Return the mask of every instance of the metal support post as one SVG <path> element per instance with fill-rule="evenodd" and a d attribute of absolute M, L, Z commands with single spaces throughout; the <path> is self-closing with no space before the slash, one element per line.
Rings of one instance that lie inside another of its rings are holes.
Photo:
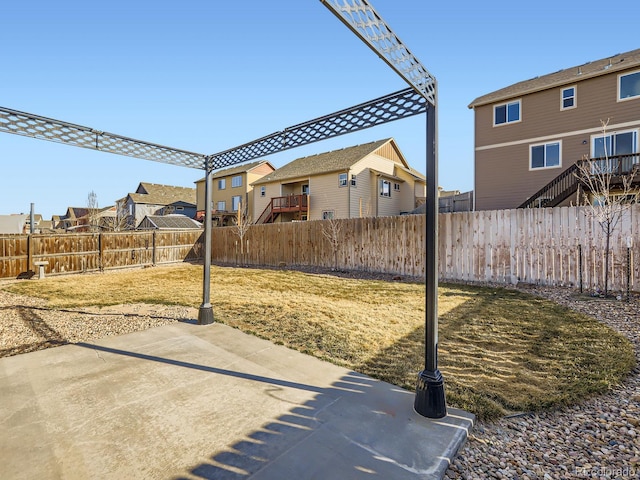
<path fill-rule="evenodd" d="M 437 146 L 436 144 L 437 130 L 436 108 L 434 104 L 427 109 L 427 140 L 426 179 L 427 186 L 426 199 L 426 237 L 425 287 L 426 291 L 425 312 L 425 369 L 419 373 L 418 377 L 414 407 L 417 413 L 428 418 L 443 418 L 447 413 L 443 378 L 438 368 L 438 319 L 437 315 L 438 273 L 438 192 Z"/>
<path fill-rule="evenodd" d="M 211 156 L 205 157 L 205 170 L 206 174 L 205 181 L 205 207 L 204 211 L 205 219 L 205 238 L 204 245 L 203 300 L 198 313 L 198 325 L 208 325 L 214 323 L 214 318 L 212 306 L 210 302 L 211 263 L 212 233 L 212 190 L 213 162 Z"/>

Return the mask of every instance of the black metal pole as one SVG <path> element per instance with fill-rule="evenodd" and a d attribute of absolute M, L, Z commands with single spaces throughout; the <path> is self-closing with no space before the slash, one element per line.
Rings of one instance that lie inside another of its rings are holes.
<path fill-rule="evenodd" d="M 205 219 L 204 263 L 203 280 L 203 302 L 199 309 L 198 320 L 198 325 L 208 325 L 214 323 L 214 318 L 212 306 L 210 302 L 211 257 L 212 237 L 212 205 L 212 189 L 213 163 L 211 157 L 205 157 L 205 170 L 206 174 L 205 181 L 205 207 L 204 211 Z"/>
<path fill-rule="evenodd" d="M 427 112 L 427 134 L 426 183 L 427 187 L 426 202 L 425 236 L 426 240 L 425 259 L 425 288 L 426 292 L 425 301 L 425 366 L 418 376 L 414 406 L 417 413 L 428 418 L 443 418 L 447 413 L 443 378 L 438 368 L 438 322 L 437 311 L 438 277 L 438 185 L 437 158 L 437 118 L 435 105 L 429 105 Z"/>
<path fill-rule="evenodd" d="M 580 293 L 583 293 L 583 265 L 582 248 L 581 244 L 578 244 L 578 251 L 579 259 L 578 257 L 579 278 L 579 289 Z"/>
<path fill-rule="evenodd" d="M 628 241 L 627 253 L 627 257 L 626 280 L 626 298 L 627 302 L 630 302 L 631 298 L 630 297 L 631 289 L 630 285 L 631 279 L 631 252 L 630 241 Z"/>

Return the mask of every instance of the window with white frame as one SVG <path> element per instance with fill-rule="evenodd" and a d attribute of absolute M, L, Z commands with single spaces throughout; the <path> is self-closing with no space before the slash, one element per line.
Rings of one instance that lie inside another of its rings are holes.
<path fill-rule="evenodd" d="M 561 110 L 571 109 L 576 107 L 576 86 L 572 86 L 570 87 L 566 87 L 561 90 Z"/>
<path fill-rule="evenodd" d="M 399 192 L 400 190 L 400 184 L 398 183 L 394 183 L 394 191 Z"/>
<path fill-rule="evenodd" d="M 631 130 L 629 131 L 617 132 L 612 134 L 596 136 L 592 137 L 592 158 L 601 158 L 611 156 L 630 154 L 638 153 L 638 130 Z"/>
<path fill-rule="evenodd" d="M 222 190 L 226 188 L 226 179 L 223 178 L 218 180 L 218 190 Z"/>
<path fill-rule="evenodd" d="M 515 101 L 494 106 L 494 126 L 510 123 L 519 122 L 521 119 L 521 100 L 517 100 Z"/>
<path fill-rule="evenodd" d="M 347 181 L 348 177 L 347 173 L 343 173 L 339 174 L 339 186 L 342 187 L 347 186 Z"/>
<path fill-rule="evenodd" d="M 560 142 L 554 142 L 552 143 L 547 143 L 543 144 L 531 145 L 530 150 L 530 170 L 549 168 L 556 168 L 561 166 L 561 146 Z"/>
<path fill-rule="evenodd" d="M 226 202 L 224 201 L 218 201 L 217 204 L 216 209 L 219 211 L 225 211 L 226 209 Z"/>
<path fill-rule="evenodd" d="M 260 195 L 261 197 L 265 197 L 266 195 L 266 186 L 261 186 L 260 189 Z"/>
<path fill-rule="evenodd" d="M 307 184 L 303 184 L 301 188 L 302 195 L 309 195 L 310 190 L 309 189 L 309 185 Z"/>
<path fill-rule="evenodd" d="M 640 71 L 636 71 L 628 74 L 619 75 L 618 80 L 618 100 L 626 100 L 640 97 Z"/>
<path fill-rule="evenodd" d="M 232 188 L 235 187 L 241 187 L 242 185 L 242 176 L 239 175 L 237 176 L 232 177 Z"/>
<path fill-rule="evenodd" d="M 351 177 L 351 185 L 352 187 L 356 187 L 357 185 L 357 176 L 354 174 L 352 174 Z"/>
<path fill-rule="evenodd" d="M 632 130 L 628 131 L 618 132 L 607 135 L 592 136 L 592 153 L 591 157 L 599 160 L 594 161 L 591 166 L 592 173 L 604 173 L 616 171 L 618 167 L 619 160 L 616 156 L 638 153 L 638 130 Z"/>
<path fill-rule="evenodd" d="M 238 210 L 240 207 L 241 200 L 241 196 L 233 196 L 232 199 L 232 211 L 238 211 Z"/>
<path fill-rule="evenodd" d="M 380 196 L 387 197 L 391 197 L 391 182 L 387 180 L 381 179 L 379 184 L 380 190 Z"/>
<path fill-rule="evenodd" d="M 322 214 L 322 219 L 325 220 L 334 219 L 334 214 L 336 213 L 332 210 L 328 211 L 323 211 Z"/>

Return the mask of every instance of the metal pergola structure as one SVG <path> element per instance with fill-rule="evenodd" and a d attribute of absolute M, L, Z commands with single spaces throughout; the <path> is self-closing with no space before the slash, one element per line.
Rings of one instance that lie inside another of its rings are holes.
<path fill-rule="evenodd" d="M 427 112 L 427 201 L 426 224 L 426 326 L 425 369 L 419 374 L 416 392 L 415 409 L 421 415 L 433 418 L 440 418 L 446 415 L 443 380 L 437 366 L 437 186 L 436 127 L 436 81 L 400 41 L 366 0 L 320 1 L 386 61 L 411 87 L 322 117 L 301 123 L 233 148 L 209 155 L 165 146 L 63 121 L 6 108 L 0 106 L 0 131 L 95 150 L 206 171 L 205 192 L 205 248 L 203 286 L 203 299 L 197 322 L 203 326 L 214 322 L 210 300 L 212 175 L 215 170 L 242 163 L 279 152 Z"/>
<path fill-rule="evenodd" d="M 426 179 L 427 177 L 425 236 L 426 240 L 425 285 L 426 289 L 425 308 L 425 366 L 418 376 L 414 408 L 421 415 L 432 418 L 441 418 L 446 416 L 446 404 L 443 378 L 438 368 L 438 323 L 437 304 L 438 282 L 438 179 L 436 99 L 437 81 L 400 40 L 386 24 L 372 6 L 365 0 L 321 0 L 339 19 L 363 41 L 417 92 L 427 101 L 426 130 L 427 143 L 426 156 Z"/>

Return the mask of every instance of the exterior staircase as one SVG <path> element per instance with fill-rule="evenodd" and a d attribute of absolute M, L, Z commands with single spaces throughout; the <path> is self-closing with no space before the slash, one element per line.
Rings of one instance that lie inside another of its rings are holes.
<path fill-rule="evenodd" d="M 632 184 L 640 186 L 640 153 L 634 154 L 624 154 L 586 160 L 581 160 L 572 165 L 521 204 L 518 208 L 540 208 L 557 206 L 576 192 L 580 186 L 584 184 L 577 175 L 580 163 L 589 162 L 592 168 L 600 172 L 595 174 L 605 174 L 611 176 L 611 185 L 620 185 L 625 176 L 631 175 Z"/>
<path fill-rule="evenodd" d="M 576 192 L 580 183 L 576 175 L 578 168 L 578 164 L 573 164 L 550 182 L 530 197 L 522 204 L 517 208 L 536 208 L 553 207 L 558 205 L 563 201 Z"/>
<path fill-rule="evenodd" d="M 256 224 L 269 223 L 273 223 L 281 213 L 294 212 L 308 212 L 308 195 L 289 195 L 287 196 L 272 198 L 270 202 L 255 222 Z"/>

